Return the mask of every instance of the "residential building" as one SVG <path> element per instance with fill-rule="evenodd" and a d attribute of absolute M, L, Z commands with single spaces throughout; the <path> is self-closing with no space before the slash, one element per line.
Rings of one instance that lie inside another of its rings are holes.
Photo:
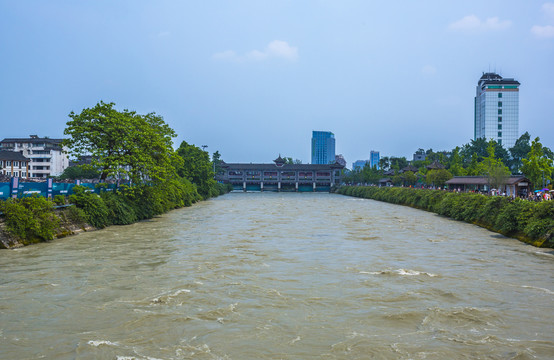
<path fill-rule="evenodd" d="M 368 160 L 358 160 L 354 162 L 353 162 L 352 166 L 352 170 L 362 170 L 366 164 L 368 164 L 371 162 Z"/>
<path fill-rule="evenodd" d="M 519 136 L 519 89 L 520 83 L 512 78 L 504 78 L 498 74 L 489 72 L 482 75 L 478 82 L 476 89 L 476 95 L 474 99 L 474 139 L 485 138 L 486 140 L 493 139 L 507 149 L 513 147 Z"/>
<path fill-rule="evenodd" d="M 378 151 L 371 150 L 370 153 L 370 166 L 371 168 L 376 167 L 377 171 L 378 170 L 380 169 L 379 165 L 380 157 L 380 152 Z"/>
<path fill-rule="evenodd" d="M 312 147 L 311 164 L 330 164 L 335 162 L 335 138 L 333 132 L 321 131 L 313 131 L 312 136 Z"/>
<path fill-rule="evenodd" d="M 28 175 L 30 160 L 18 152 L 0 150 L 0 174 L 9 176 L 14 177 L 20 177 L 24 178 L 28 177 Z"/>
<path fill-rule="evenodd" d="M 36 135 L 32 135 L 28 138 L 6 138 L 0 142 L 0 150 L 4 150 L 19 153 L 30 160 L 28 177 L 35 178 L 44 178 L 52 176 L 58 176 L 62 174 L 65 169 L 69 166 L 69 160 L 67 154 L 61 146 L 62 139 L 41 138 Z"/>

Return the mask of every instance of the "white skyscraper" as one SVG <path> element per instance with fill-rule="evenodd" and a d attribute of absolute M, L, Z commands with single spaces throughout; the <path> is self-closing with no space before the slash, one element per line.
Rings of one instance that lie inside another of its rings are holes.
<path fill-rule="evenodd" d="M 520 83 L 512 78 L 503 78 L 499 75 L 495 73 L 483 73 L 478 83 L 476 90 L 474 122 L 474 139 L 483 138 L 487 140 L 494 139 L 506 149 L 513 147 L 519 136 L 519 87 Z"/>

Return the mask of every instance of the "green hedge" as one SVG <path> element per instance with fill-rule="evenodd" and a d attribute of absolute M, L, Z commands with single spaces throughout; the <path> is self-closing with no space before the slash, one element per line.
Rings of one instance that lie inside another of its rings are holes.
<path fill-rule="evenodd" d="M 397 204 L 409 206 L 429 211 L 455 219 L 479 225 L 508 236 L 514 237 L 537 246 L 554 247 L 554 201 L 546 201 L 537 203 L 519 199 L 513 199 L 497 196 L 488 196 L 472 193 L 454 193 L 438 190 L 392 187 L 376 187 L 344 186 L 337 189 L 337 193 L 345 195 L 371 199 Z"/>
<path fill-rule="evenodd" d="M 75 205 L 65 211 L 68 219 L 73 223 L 80 226 L 91 225 L 97 228 L 102 228 L 112 225 L 124 225 L 151 218 L 176 208 L 188 206 L 204 198 L 197 192 L 197 186 L 184 179 L 178 178 L 158 184 L 145 185 L 132 187 L 123 186 L 115 192 L 103 191 L 99 195 L 89 191 L 88 187 L 78 186 L 73 187 L 74 194 L 69 196 L 69 203 Z M 54 209 L 54 202 L 42 197 L 28 197 L 30 198 L 10 199 L 0 203 L 0 210 L 4 216 L 5 230 L 24 244 L 52 240 L 60 228 L 60 220 Z M 213 196 L 224 194 L 232 190 L 230 185 L 217 184 L 214 188 Z M 64 204 L 66 200 L 57 195 L 55 202 L 59 204 Z M 99 187 L 105 186 L 99 183 Z"/>
<path fill-rule="evenodd" d="M 60 221 L 58 217 L 53 213 L 54 206 L 53 202 L 43 197 L 34 196 L 32 197 L 17 199 L 9 199 L 0 203 L 0 209 L 5 219 L 5 228 L 8 233 L 20 240 L 25 244 L 47 241 L 53 239 Z"/>

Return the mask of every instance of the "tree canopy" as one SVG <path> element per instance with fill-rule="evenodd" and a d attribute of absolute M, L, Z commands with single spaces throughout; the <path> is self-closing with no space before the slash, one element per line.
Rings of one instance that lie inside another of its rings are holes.
<path fill-rule="evenodd" d="M 525 158 L 522 159 L 523 165 L 521 169 L 524 174 L 530 179 L 536 189 L 542 187 L 548 180 L 552 180 L 552 175 L 554 171 L 553 160 L 548 156 L 550 149 L 544 147 L 540 142 L 539 136 L 532 142 L 530 151 Z"/>
<path fill-rule="evenodd" d="M 78 115 L 71 111 L 64 134 L 68 136 L 62 143 L 69 149 L 70 155 L 76 158 L 86 155 L 92 155 L 92 166 L 100 172 L 100 177 L 103 181 L 109 177 L 128 177 L 135 183 L 141 183 L 146 180 L 151 181 L 156 181 L 164 179 L 174 172 L 174 153 L 172 145 L 172 138 L 176 136 L 175 132 L 164 122 L 162 117 L 153 113 L 141 115 L 129 110 L 118 111 L 114 108 L 115 104 L 100 101 L 95 107 L 83 109 Z"/>

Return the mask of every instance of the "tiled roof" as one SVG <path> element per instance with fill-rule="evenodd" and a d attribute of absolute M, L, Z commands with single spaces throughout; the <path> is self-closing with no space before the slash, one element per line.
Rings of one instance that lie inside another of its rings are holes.
<path fill-rule="evenodd" d="M 0 150 L 0 160 L 9 161 L 28 161 L 30 160 L 21 154 L 22 153 L 12 151 L 8 151 Z"/>
<path fill-rule="evenodd" d="M 457 176 L 445 182 L 446 184 L 453 185 L 488 185 L 488 178 L 483 176 Z M 506 180 L 505 185 L 513 185 L 523 181 L 528 182 L 530 181 L 524 176 L 520 175 L 512 175 Z"/>
<path fill-rule="evenodd" d="M 254 170 L 282 170 L 284 171 L 289 170 L 293 171 L 310 170 L 322 170 L 341 169 L 345 167 L 338 164 L 283 164 L 282 166 L 278 166 L 275 164 L 237 163 L 226 163 L 221 166 L 226 169 Z"/>

